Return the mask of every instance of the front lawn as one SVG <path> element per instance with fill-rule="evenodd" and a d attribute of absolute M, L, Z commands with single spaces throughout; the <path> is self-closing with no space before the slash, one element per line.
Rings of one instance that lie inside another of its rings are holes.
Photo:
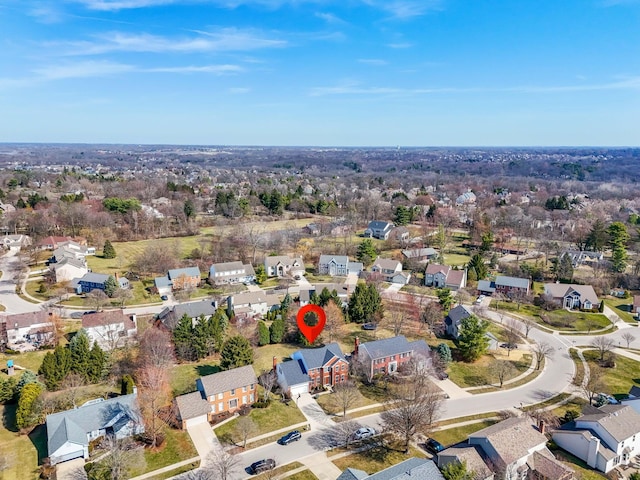
<path fill-rule="evenodd" d="M 639 324 L 635 317 L 632 310 L 633 304 L 633 298 L 620 298 L 612 297 L 604 299 L 605 305 L 607 306 L 624 321 L 631 324 L 635 325 Z"/>
<path fill-rule="evenodd" d="M 640 362 L 618 355 L 615 360 L 615 368 L 602 368 L 603 380 L 605 386 L 604 391 L 609 394 L 613 395 L 618 399 L 626 397 L 631 387 L 635 385 L 640 385 Z M 583 352 L 585 358 L 589 363 L 590 366 L 594 366 L 599 358 L 598 352 L 593 350 Z"/>
<path fill-rule="evenodd" d="M 253 436 L 264 434 L 296 424 L 304 422 L 305 418 L 301 411 L 298 409 L 294 401 L 290 401 L 286 404 L 277 399 L 273 398 L 270 404 L 267 408 L 253 408 L 249 414 L 249 418 L 253 420 L 256 425 L 257 429 Z M 238 417 L 214 429 L 215 433 L 222 443 L 231 444 L 240 443 L 240 439 L 235 433 Z"/>
<path fill-rule="evenodd" d="M 356 453 L 334 460 L 333 463 L 342 471 L 348 468 L 353 468 L 362 470 L 370 474 L 372 474 L 408 459 L 408 458 L 415 457 L 425 458 L 424 453 L 411 446 L 409 453 L 405 454 L 400 451 L 400 448 L 394 449 L 381 446 L 376 447 L 360 452 Z"/>
<path fill-rule="evenodd" d="M 220 368 L 217 364 L 213 365 L 210 357 L 199 362 L 185 363 L 173 366 L 170 371 L 170 376 L 169 380 L 173 396 L 177 396 L 182 394 L 196 391 L 196 381 L 199 377 L 219 372 Z"/>
<path fill-rule="evenodd" d="M 340 406 L 336 394 L 325 394 L 318 396 L 317 402 L 326 413 L 330 415 L 342 415 L 342 407 Z M 366 397 L 358 390 L 356 396 L 347 409 L 352 409 L 373 404 L 377 402 Z"/>
<path fill-rule="evenodd" d="M 469 363 L 458 361 L 449 363 L 447 370 L 450 379 L 457 385 L 462 388 L 483 386 L 493 384 L 498 384 L 499 382 L 494 373 L 498 361 L 509 361 L 514 367 L 512 374 L 504 379 L 506 381 L 519 375 L 527 370 L 531 364 L 531 355 L 522 355 L 519 359 L 504 357 L 499 360 L 491 354 L 486 354 L 474 363 Z M 515 356 L 514 352 L 510 353 Z"/>
<path fill-rule="evenodd" d="M 0 479 L 5 480 L 18 480 L 38 478 L 38 460 L 46 457 L 46 432 L 42 426 L 36 427 L 30 436 L 18 434 L 14 427 L 17 404 L 8 405 L 0 405 L 0 416 L 2 420 L 2 426 L 0 426 L 0 464 L 5 463 L 0 469 Z"/>
<path fill-rule="evenodd" d="M 133 465 L 140 465 L 137 469 L 133 469 L 130 473 L 131 477 L 156 470 L 197 456 L 198 454 L 187 431 L 179 430 L 171 428 L 167 428 L 165 441 L 161 447 L 156 449 L 151 449 L 147 448 L 136 450 L 136 455 L 139 457 L 132 462 Z"/>
<path fill-rule="evenodd" d="M 432 433 L 430 436 L 446 447 L 453 445 L 467 439 L 469 435 L 494 424 L 498 421 L 496 420 L 485 420 L 480 422 L 462 426 L 450 428 L 438 431 Z"/>
<path fill-rule="evenodd" d="M 471 258 L 470 256 L 462 254 L 450 253 L 444 253 L 444 264 L 452 266 L 463 266 L 468 264 Z"/>
<path fill-rule="evenodd" d="M 285 477 L 289 480 L 318 480 L 318 477 L 313 474 L 310 470 L 305 470 L 303 471 L 298 473 L 291 476 Z"/>

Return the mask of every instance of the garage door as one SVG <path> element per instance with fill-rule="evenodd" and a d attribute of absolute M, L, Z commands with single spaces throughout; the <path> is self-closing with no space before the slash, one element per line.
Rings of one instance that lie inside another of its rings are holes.
<path fill-rule="evenodd" d="M 201 415 L 203 416 L 196 417 L 186 420 L 186 427 L 188 427 L 193 426 L 198 424 L 207 423 L 207 415 Z"/>
<path fill-rule="evenodd" d="M 308 385 L 309 384 L 305 383 L 304 384 L 300 384 L 291 386 L 290 389 L 292 398 L 296 397 L 300 394 L 308 393 Z"/>

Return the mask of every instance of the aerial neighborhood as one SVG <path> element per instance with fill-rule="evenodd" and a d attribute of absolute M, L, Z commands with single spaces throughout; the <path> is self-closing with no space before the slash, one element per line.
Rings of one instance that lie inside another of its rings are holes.
<path fill-rule="evenodd" d="M 3 229 L 0 302 L 0 409 L 0 467 L 11 478 L 103 479 L 148 478 L 271 478 L 351 480 L 466 479 L 507 480 L 640 479 L 640 333 L 640 194 L 636 182 L 616 191 L 600 168 L 605 161 L 632 162 L 620 152 L 532 152 L 537 177 L 519 164 L 520 151 L 373 151 L 365 163 L 351 151 L 227 149 L 170 153 L 150 147 L 110 148 L 61 146 L 40 152 L 52 161 L 37 163 L 23 150 L 18 157 L 1 154 L 0 189 Z M 577 156 L 591 160 L 592 168 L 576 173 Z M 474 174 L 460 175 L 454 166 L 468 163 Z M 589 175 L 592 186 L 565 175 Z M 434 156 L 428 169 L 420 155 Z"/>

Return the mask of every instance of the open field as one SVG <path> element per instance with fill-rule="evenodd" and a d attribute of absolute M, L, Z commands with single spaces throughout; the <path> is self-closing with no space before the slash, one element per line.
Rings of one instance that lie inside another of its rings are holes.
<path fill-rule="evenodd" d="M 618 355 L 615 360 L 615 368 L 602 368 L 604 388 L 605 393 L 613 395 L 618 399 L 626 397 L 631 387 L 635 385 L 640 385 L 640 362 Z M 591 367 L 595 366 L 599 356 L 595 350 L 589 350 L 583 352 L 585 358 Z"/>
<path fill-rule="evenodd" d="M 476 423 L 447 429 L 438 431 L 432 433 L 431 437 L 438 441 L 445 446 L 450 446 L 464 440 L 471 434 L 496 423 L 496 420 L 490 420 L 486 419 Z"/>

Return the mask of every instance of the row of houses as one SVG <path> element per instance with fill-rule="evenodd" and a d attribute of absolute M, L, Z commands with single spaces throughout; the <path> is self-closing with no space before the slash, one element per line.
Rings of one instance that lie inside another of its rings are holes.
<path fill-rule="evenodd" d="M 330 389 L 349 380 L 349 372 L 354 362 L 370 378 L 378 374 L 394 374 L 411 360 L 417 365 L 426 368 L 431 364 L 430 349 L 424 340 L 410 342 L 403 336 L 389 338 L 360 344 L 356 337 L 353 351 L 348 356 L 344 354 L 336 342 L 317 348 L 302 349 L 293 353 L 288 361 L 280 362 L 274 356 L 273 369 L 277 377 L 277 381 L 283 393 L 290 398 L 322 389 Z M 200 377 L 196 382 L 196 391 L 175 398 L 176 413 L 184 429 L 193 424 L 211 421 L 218 415 L 232 413 L 255 401 L 255 389 L 257 381 L 252 365 Z"/>

